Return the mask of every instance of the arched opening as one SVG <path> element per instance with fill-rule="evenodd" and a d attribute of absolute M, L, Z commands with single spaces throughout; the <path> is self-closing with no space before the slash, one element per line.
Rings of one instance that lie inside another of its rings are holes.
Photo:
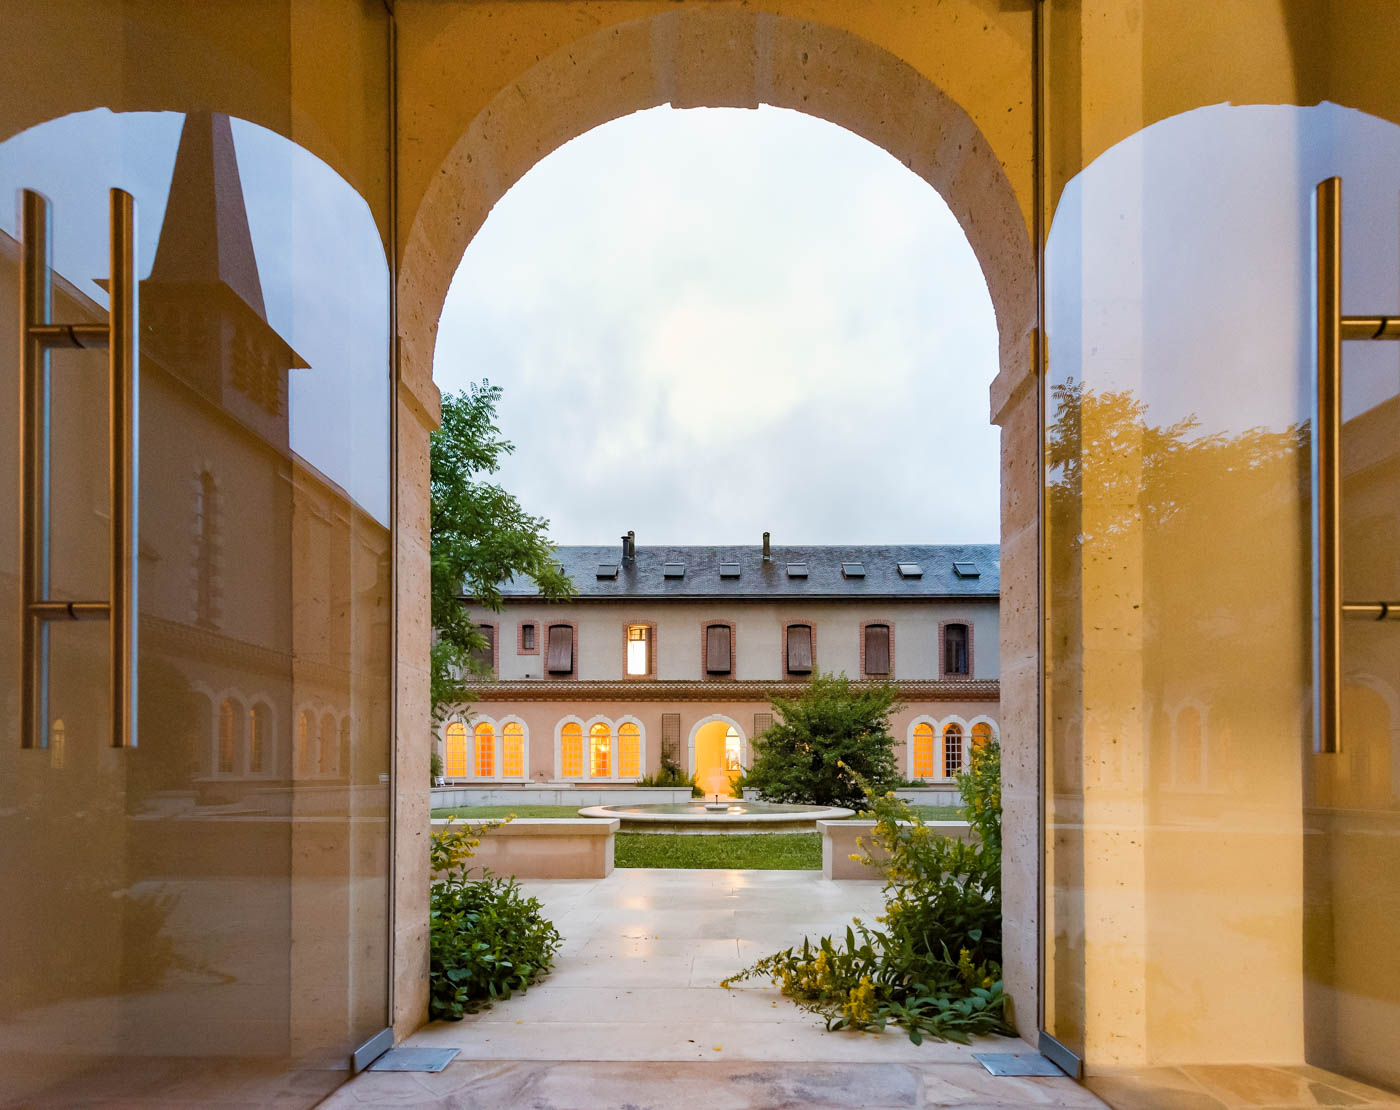
<path fill-rule="evenodd" d="M 733 723 L 725 720 L 713 720 L 698 727 L 694 739 L 694 757 L 693 770 L 696 783 L 707 796 L 718 794 L 723 796 L 732 794 L 734 782 L 743 770 L 743 737 Z"/>
<path fill-rule="evenodd" d="M 466 727 L 462 721 L 450 721 L 446 727 L 444 741 L 443 766 L 444 777 L 449 780 L 464 780 L 468 774 Z"/>

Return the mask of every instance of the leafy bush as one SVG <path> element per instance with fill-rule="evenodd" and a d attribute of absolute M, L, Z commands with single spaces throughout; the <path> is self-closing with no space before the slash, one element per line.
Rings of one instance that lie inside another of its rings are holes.
<path fill-rule="evenodd" d="M 770 695 L 776 721 L 753 740 L 754 761 L 744 783 L 767 801 L 861 808 L 865 795 L 863 781 L 879 794 L 891 789 L 898 780 L 893 738 L 889 729 L 889 715 L 897 709 L 897 688 L 892 682 L 858 691 L 844 675 L 817 675 L 797 697 Z"/>
<path fill-rule="evenodd" d="M 554 925 L 543 917 L 538 899 L 523 896 L 515 880 L 484 875 L 481 879 L 466 878 L 468 863 L 483 833 L 502 822 L 491 822 L 433 834 L 430 846 L 431 867 L 438 876 L 430 887 L 430 1017 L 437 1019 L 457 1020 L 527 988 L 551 970 L 561 937 Z"/>
<path fill-rule="evenodd" d="M 693 776 L 687 776 L 677 763 L 663 755 L 659 774 L 643 777 L 635 784 L 640 787 L 689 787 L 693 797 L 702 796 L 702 792 L 698 786 Z"/>
<path fill-rule="evenodd" d="M 1012 1033 L 1001 980 L 1000 823 L 999 747 L 994 742 L 974 748 L 969 772 L 959 778 L 967 818 L 979 836 L 969 844 L 935 834 L 892 793 L 866 793 L 876 824 L 871 841 L 882 851 L 865 856 L 883 872 L 886 907 L 878 929 L 859 922 L 841 938 L 824 937 L 761 959 L 732 978 L 768 977 L 801 1007 L 825 1017 L 828 1029 L 882 1030 L 888 1025 L 902 1026 L 915 1044 L 926 1036 L 964 1042 L 977 1033 Z"/>
<path fill-rule="evenodd" d="M 435 751 L 430 754 L 430 782 L 434 784 L 443 776 L 443 763 L 441 755 Z"/>

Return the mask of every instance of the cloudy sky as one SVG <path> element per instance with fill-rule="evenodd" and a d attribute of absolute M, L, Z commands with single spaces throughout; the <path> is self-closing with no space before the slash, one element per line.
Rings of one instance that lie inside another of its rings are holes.
<path fill-rule="evenodd" d="M 445 393 L 485 378 L 504 387 L 499 424 L 517 448 L 499 476 L 531 512 L 548 517 L 556 543 L 610 543 L 629 528 L 648 543 L 758 543 L 765 529 L 780 543 L 996 542 L 998 534 L 998 432 L 989 425 L 987 390 L 997 365 L 994 317 L 984 281 L 962 231 L 937 193 L 882 150 L 833 125 L 783 109 L 678 111 L 663 107 L 612 122 L 570 142 L 537 164 L 499 203 L 467 251 L 445 304 L 434 374 Z"/>

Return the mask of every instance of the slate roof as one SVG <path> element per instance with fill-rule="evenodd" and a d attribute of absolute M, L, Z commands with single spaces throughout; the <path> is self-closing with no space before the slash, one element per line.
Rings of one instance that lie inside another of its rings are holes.
<path fill-rule="evenodd" d="M 638 546 L 634 561 L 623 561 L 620 544 L 605 546 L 562 546 L 556 549 L 557 560 L 573 582 L 580 600 L 642 599 L 738 599 L 742 600 L 896 598 L 998 598 L 1000 590 L 1000 550 L 997 544 L 965 545 L 773 546 L 771 559 L 765 563 L 759 546 Z M 508 599 L 525 599 L 538 594 L 532 578 L 508 580 L 501 592 Z M 977 577 L 961 577 L 954 571 L 954 562 L 973 563 L 979 572 Z M 919 563 L 922 577 L 901 577 L 898 563 Z M 844 576 L 842 563 L 861 563 L 865 577 Z M 806 563 L 807 578 L 789 577 L 789 563 Z M 684 564 L 684 577 L 666 577 L 664 567 L 669 563 Z M 721 577 L 721 563 L 739 564 L 739 577 Z M 599 577 L 599 566 L 617 566 L 616 577 Z"/>

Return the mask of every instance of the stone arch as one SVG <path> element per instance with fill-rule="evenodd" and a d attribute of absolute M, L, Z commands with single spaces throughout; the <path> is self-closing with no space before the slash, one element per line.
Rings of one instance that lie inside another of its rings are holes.
<path fill-rule="evenodd" d="M 690 729 L 688 739 L 688 755 L 687 770 L 690 775 L 694 775 L 696 771 L 695 758 L 695 746 L 698 733 L 704 726 L 714 723 L 724 723 L 736 730 L 740 738 L 745 768 L 752 765 L 752 754 L 748 732 L 737 720 L 725 714 L 715 713 L 706 716 L 696 721 Z"/>
<path fill-rule="evenodd" d="M 437 406 L 432 369 L 438 322 L 449 286 L 467 247 L 496 202 L 537 162 L 566 142 L 613 119 L 669 103 L 677 107 L 786 107 L 836 124 L 883 148 L 939 192 L 964 230 L 987 282 L 997 321 L 1002 377 L 1014 382 L 1026 376 L 1026 342 L 1035 316 L 1035 275 L 1030 237 L 1015 192 L 990 144 L 964 109 L 908 62 L 852 32 L 820 23 L 737 7 L 681 8 L 607 27 L 546 56 L 497 93 L 455 143 L 425 191 L 406 234 L 399 279 L 400 379 L 427 410 Z"/>

